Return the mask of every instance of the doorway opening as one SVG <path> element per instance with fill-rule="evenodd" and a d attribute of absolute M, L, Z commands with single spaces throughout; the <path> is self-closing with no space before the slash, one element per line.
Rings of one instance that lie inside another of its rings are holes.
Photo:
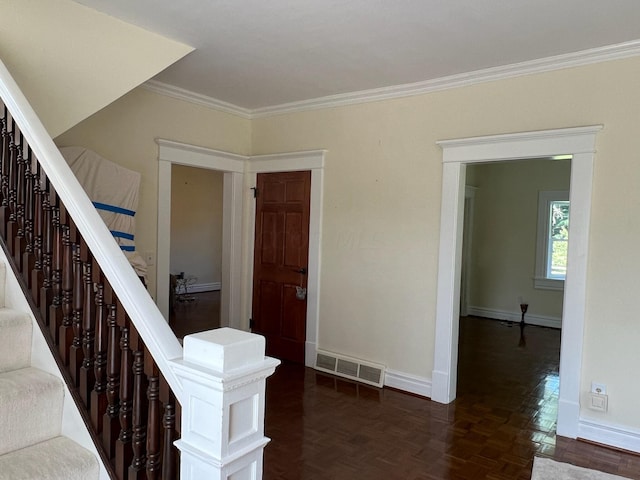
<path fill-rule="evenodd" d="M 521 429 L 534 428 L 545 443 L 555 443 L 559 384 L 560 341 L 563 300 L 562 280 L 556 280 L 557 285 L 540 287 L 533 277 L 536 263 L 539 215 L 547 212 L 547 227 L 551 211 L 557 224 L 556 236 L 566 236 L 566 222 L 559 212 L 545 205 L 539 212 L 539 199 L 546 193 L 570 190 L 571 159 L 530 159 L 518 161 L 484 163 L 467 165 L 466 172 L 458 350 L 457 387 L 457 408 L 467 405 L 491 410 L 498 407 L 500 416 L 507 422 L 521 423 Z M 566 244 L 558 241 L 552 257 L 558 269 L 566 263 Z M 540 254 L 547 254 L 548 250 L 543 248 Z"/>
<path fill-rule="evenodd" d="M 570 185 L 570 200 L 572 208 L 568 253 L 568 265 L 564 289 L 562 337 L 560 360 L 560 391 L 557 430 L 558 435 L 576 438 L 578 433 L 580 408 L 579 401 L 585 306 L 589 223 L 590 217 L 593 165 L 595 154 L 595 136 L 602 126 L 583 127 L 470 138 L 437 142 L 443 149 L 443 174 L 436 318 L 435 347 L 432 377 L 432 400 L 448 404 L 456 398 L 457 374 L 462 238 L 466 168 L 468 164 L 550 157 L 561 155 L 573 155 Z"/>
<path fill-rule="evenodd" d="M 250 156 L 244 156 L 158 138 L 159 152 L 158 185 L 158 242 L 156 277 L 156 304 L 167 320 L 169 316 L 170 260 L 171 166 L 177 164 L 219 171 L 223 172 L 223 220 L 221 300 L 221 325 L 244 330 L 248 330 L 252 307 L 253 287 L 253 265 L 255 230 L 255 204 L 251 188 L 256 186 L 257 173 L 311 170 L 310 214 L 309 221 L 309 258 L 307 280 L 307 302 L 305 356 L 305 366 L 315 365 L 318 333 L 320 272 L 320 250 L 322 215 L 322 204 L 325 150 L 317 150 Z"/>

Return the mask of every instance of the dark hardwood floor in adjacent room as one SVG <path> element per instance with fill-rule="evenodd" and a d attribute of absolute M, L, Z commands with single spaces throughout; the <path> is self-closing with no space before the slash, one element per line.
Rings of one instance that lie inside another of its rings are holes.
<path fill-rule="evenodd" d="M 267 382 L 266 434 L 273 439 L 264 451 L 264 480 L 437 479 L 530 479 L 533 456 L 539 455 L 640 480 L 640 456 L 555 436 L 558 393 L 558 370 L 560 335 L 558 330 L 527 326 L 522 339 L 517 323 L 512 328 L 493 320 L 463 318 L 460 325 L 458 398 L 453 404 L 445 405 L 390 389 L 381 390 L 342 380 L 293 364 L 282 364 Z"/>
<path fill-rule="evenodd" d="M 188 295 L 189 300 L 185 301 L 175 300 L 173 310 L 170 314 L 170 325 L 175 334 L 178 338 L 182 338 L 186 335 L 220 327 L 220 291 L 211 291 L 192 294 Z"/>

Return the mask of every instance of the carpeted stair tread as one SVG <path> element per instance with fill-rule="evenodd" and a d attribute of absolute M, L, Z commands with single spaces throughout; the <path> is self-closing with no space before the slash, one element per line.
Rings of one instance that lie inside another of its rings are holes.
<path fill-rule="evenodd" d="M 54 376 L 32 367 L 0 373 L 0 455 L 44 441 L 60 435 L 64 392 L 61 381 Z"/>
<path fill-rule="evenodd" d="M 32 323 L 30 318 L 26 314 L 5 308 L 0 308 L 0 373 L 27 367 L 30 366 L 32 333 Z"/>
<path fill-rule="evenodd" d="M 99 466 L 96 458 L 92 453 L 65 437 L 60 436 L 10 453 L 0 456 L 0 480 L 94 480 L 99 478 Z"/>

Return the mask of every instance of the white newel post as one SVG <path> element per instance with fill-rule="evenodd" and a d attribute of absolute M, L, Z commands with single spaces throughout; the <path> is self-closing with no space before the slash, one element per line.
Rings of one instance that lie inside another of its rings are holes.
<path fill-rule="evenodd" d="M 269 440 L 264 434 L 265 390 L 266 379 L 281 361 L 265 356 L 265 341 L 263 336 L 229 328 L 221 328 L 188 336 L 184 340 L 183 359 L 172 363 L 184 391 L 182 410 L 181 439 L 175 443 L 181 452 L 180 479 L 185 480 L 256 480 L 262 478 L 263 449 Z"/>

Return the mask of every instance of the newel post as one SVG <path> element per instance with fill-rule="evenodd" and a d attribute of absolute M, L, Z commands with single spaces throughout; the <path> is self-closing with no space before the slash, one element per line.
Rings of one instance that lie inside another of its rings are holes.
<path fill-rule="evenodd" d="M 180 480 L 209 479 L 213 480 L 242 479 L 253 480 L 262 479 L 263 449 L 270 439 L 264 436 L 265 394 L 266 378 L 273 373 L 280 360 L 265 357 L 265 337 L 229 328 L 221 328 L 188 336 L 184 340 L 183 359 L 173 362 L 173 366 L 183 388 L 181 439 L 175 443 L 181 452 L 180 469 Z"/>

